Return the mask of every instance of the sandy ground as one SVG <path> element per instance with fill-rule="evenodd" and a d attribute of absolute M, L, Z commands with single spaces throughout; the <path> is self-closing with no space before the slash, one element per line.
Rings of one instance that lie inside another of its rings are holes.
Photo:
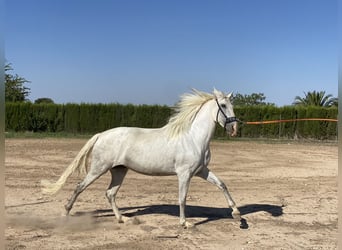
<path fill-rule="evenodd" d="M 247 224 L 247 229 L 240 229 L 240 222 L 232 218 L 223 195 L 218 188 L 198 178 L 193 178 L 188 196 L 186 212 L 190 221 L 196 225 L 193 229 L 184 229 L 179 226 L 178 185 L 176 177 L 151 177 L 129 172 L 118 194 L 118 203 L 125 215 L 131 217 L 130 223 L 118 224 L 104 194 L 110 180 L 110 173 L 105 174 L 80 195 L 69 217 L 62 217 L 65 203 L 82 177 L 71 176 L 63 190 L 51 198 L 40 193 L 40 179 L 56 180 L 87 140 L 81 139 L 6 139 L 5 209 L 6 213 L 6 249 L 337 249 L 337 144 L 306 143 L 244 142 L 239 141 L 211 142 L 212 158 L 210 169 L 226 183 Z"/>

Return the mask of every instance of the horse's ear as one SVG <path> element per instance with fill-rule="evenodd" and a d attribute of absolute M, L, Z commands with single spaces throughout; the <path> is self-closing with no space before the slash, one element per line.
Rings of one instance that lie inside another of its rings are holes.
<path fill-rule="evenodd" d="M 222 97 L 223 95 L 224 94 L 220 91 L 219 91 L 214 87 L 213 93 L 216 98 Z"/>
<path fill-rule="evenodd" d="M 233 95 L 233 92 L 230 92 L 227 96 L 228 99 L 231 99 Z"/>

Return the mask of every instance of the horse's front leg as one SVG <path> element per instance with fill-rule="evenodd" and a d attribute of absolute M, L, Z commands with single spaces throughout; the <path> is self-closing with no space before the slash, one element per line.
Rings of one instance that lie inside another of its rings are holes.
<path fill-rule="evenodd" d="M 232 208 L 232 215 L 234 219 L 241 219 L 240 212 L 230 194 L 229 193 L 228 189 L 225 184 L 208 169 L 207 168 L 203 168 L 199 173 L 195 174 L 200 177 L 217 186 L 223 193 L 227 201 L 230 208 Z"/>
<path fill-rule="evenodd" d="M 184 228 L 188 228 L 193 227 L 193 224 L 189 223 L 191 222 L 186 221 L 185 213 L 186 199 L 190 183 L 190 178 L 191 180 L 190 174 L 180 174 L 178 175 L 179 187 L 179 198 L 180 218 L 180 223 Z"/>

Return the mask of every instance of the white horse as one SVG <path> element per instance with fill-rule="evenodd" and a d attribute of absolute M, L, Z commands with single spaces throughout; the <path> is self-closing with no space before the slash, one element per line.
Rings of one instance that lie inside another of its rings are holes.
<path fill-rule="evenodd" d="M 233 218 L 240 218 L 240 213 L 225 184 L 208 169 L 210 158 L 210 151 L 209 144 L 214 132 L 216 122 L 226 129 L 233 137 L 237 133 L 237 123 L 230 100 L 231 93 L 227 95 L 214 89 L 213 94 L 206 93 L 195 90 L 190 94 L 184 94 L 176 106 L 174 114 L 163 128 L 149 129 L 126 127 L 120 127 L 108 130 L 93 136 L 84 146 L 73 161 L 56 182 L 52 184 L 47 181 L 42 181 L 44 193 L 53 194 L 60 190 L 68 178 L 75 170 L 86 171 L 90 167 L 85 179 L 79 183 L 65 208 L 68 215 L 78 195 L 97 179 L 109 170 L 111 172 L 112 180 L 106 192 L 106 196 L 111 204 L 114 214 L 119 222 L 123 222 L 129 219 L 121 215 L 115 201 L 115 197 L 123 181 L 128 169 L 147 175 L 160 176 L 177 175 L 179 183 L 180 224 L 185 227 L 189 227 L 193 225 L 186 220 L 185 213 L 186 198 L 191 178 L 195 176 L 201 177 L 221 189 L 229 205 L 232 209 Z"/>

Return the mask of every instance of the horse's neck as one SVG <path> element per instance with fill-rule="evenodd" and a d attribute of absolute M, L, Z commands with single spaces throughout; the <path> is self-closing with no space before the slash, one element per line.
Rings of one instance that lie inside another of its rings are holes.
<path fill-rule="evenodd" d="M 207 101 L 209 102 L 205 103 L 199 111 L 194 120 L 189 133 L 197 144 L 198 145 L 208 146 L 211 139 L 214 133 L 215 127 L 216 126 L 212 113 L 213 105 L 214 105 L 213 101 Z"/>

